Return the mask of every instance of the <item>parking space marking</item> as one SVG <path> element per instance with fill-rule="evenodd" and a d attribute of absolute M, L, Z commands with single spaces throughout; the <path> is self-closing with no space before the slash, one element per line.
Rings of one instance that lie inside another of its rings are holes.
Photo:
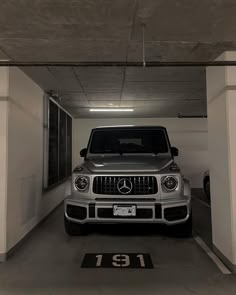
<path fill-rule="evenodd" d="M 151 269 L 153 269 L 153 265 L 152 260 L 150 254 L 146 253 L 87 253 L 84 257 L 81 267 L 84 268 L 124 268 L 122 269 L 128 268 Z"/>
<path fill-rule="evenodd" d="M 223 274 L 232 274 L 232 273 L 223 263 L 213 252 L 199 236 L 194 237 L 194 239 L 196 242 L 206 253 L 217 266 Z"/>

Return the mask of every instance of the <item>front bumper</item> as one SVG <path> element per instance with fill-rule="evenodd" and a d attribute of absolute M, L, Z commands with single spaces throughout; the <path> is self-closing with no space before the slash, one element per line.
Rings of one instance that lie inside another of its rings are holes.
<path fill-rule="evenodd" d="M 172 225 L 186 222 L 190 216 L 191 210 L 191 200 L 187 197 L 175 200 L 167 200 L 158 202 L 156 201 L 149 202 L 145 201 L 131 201 L 131 202 L 111 201 L 107 200 L 102 202 L 98 202 L 93 200 L 72 198 L 74 197 L 69 197 L 65 200 L 64 207 L 65 216 L 69 221 L 82 224 L 89 223 L 160 223 L 170 225 Z M 136 217 L 121 217 L 113 216 L 113 205 L 136 205 Z"/>

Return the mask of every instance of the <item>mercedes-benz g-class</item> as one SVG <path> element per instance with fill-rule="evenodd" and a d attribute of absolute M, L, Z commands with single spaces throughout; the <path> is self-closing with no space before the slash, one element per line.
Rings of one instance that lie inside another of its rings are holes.
<path fill-rule="evenodd" d="M 65 200 L 65 229 L 68 234 L 73 235 L 84 233 L 86 224 L 91 223 L 160 223 L 173 226 L 184 235 L 190 235 L 192 231 L 191 206 L 191 198 L 189 181 L 183 177 L 178 166 L 173 159 L 178 155 L 178 149 L 170 145 L 166 128 L 157 126 L 114 126 L 112 127 L 100 127 L 92 130 L 87 149 L 82 150 L 80 154 L 84 159 L 83 163 L 74 169 L 72 179 L 72 195 Z"/>

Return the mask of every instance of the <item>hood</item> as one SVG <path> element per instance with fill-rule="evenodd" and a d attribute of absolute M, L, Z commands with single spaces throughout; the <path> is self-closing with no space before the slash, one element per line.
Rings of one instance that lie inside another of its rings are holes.
<path fill-rule="evenodd" d="M 145 172 L 149 173 L 150 172 L 155 173 L 167 167 L 173 160 L 171 156 L 165 156 L 167 157 L 159 156 L 127 156 L 121 155 L 123 156 L 103 157 L 99 157 L 87 159 L 83 164 L 83 167 L 88 169 L 92 173 L 120 173 L 125 172 L 129 173 L 136 172 Z"/>

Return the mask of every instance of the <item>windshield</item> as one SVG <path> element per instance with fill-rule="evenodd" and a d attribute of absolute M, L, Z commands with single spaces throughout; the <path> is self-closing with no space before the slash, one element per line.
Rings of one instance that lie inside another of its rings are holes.
<path fill-rule="evenodd" d="M 117 153 L 121 154 L 126 153 L 152 153 L 156 154 L 163 153 L 168 153 L 168 146 L 165 133 L 163 130 L 145 130 L 140 129 L 132 130 L 128 129 L 124 130 L 116 130 L 102 130 L 94 131 L 90 147 L 90 153 L 95 154 L 104 154 Z"/>

